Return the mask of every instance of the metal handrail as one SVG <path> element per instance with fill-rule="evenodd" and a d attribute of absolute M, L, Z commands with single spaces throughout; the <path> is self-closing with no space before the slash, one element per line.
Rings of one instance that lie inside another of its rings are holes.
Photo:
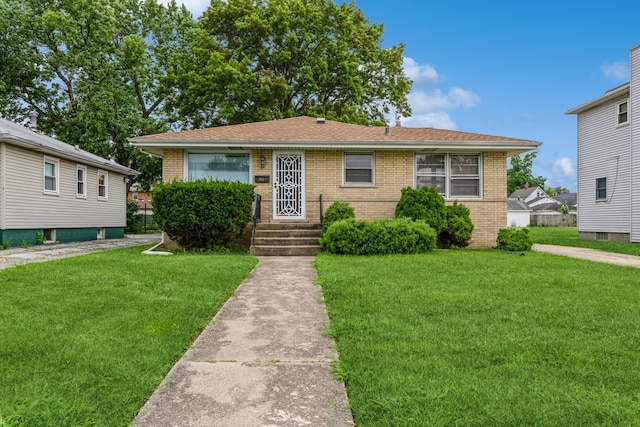
<path fill-rule="evenodd" d="M 252 244 L 253 244 L 255 237 L 256 232 L 257 224 L 261 217 L 261 195 L 259 194 L 255 194 L 254 197 L 254 207 L 252 217 L 253 226 L 252 233 Z"/>
<path fill-rule="evenodd" d="M 322 226 L 324 221 L 323 204 L 323 198 L 322 194 L 320 194 L 319 199 L 320 218 L 320 223 Z"/>

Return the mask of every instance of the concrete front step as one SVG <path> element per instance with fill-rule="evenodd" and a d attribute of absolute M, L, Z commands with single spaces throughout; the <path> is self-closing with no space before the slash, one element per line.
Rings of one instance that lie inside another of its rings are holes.
<path fill-rule="evenodd" d="M 254 245 L 257 246 L 317 246 L 319 242 L 319 237 L 308 237 L 310 238 L 296 237 L 261 237 L 257 236 L 254 240 Z"/>
<path fill-rule="evenodd" d="M 320 252 L 321 225 L 301 222 L 294 222 L 292 223 L 258 223 L 255 232 L 255 234 L 251 248 L 251 253 L 260 256 L 314 256 Z"/>
<path fill-rule="evenodd" d="M 285 237 L 308 238 L 314 238 L 319 239 L 321 236 L 321 230 L 288 229 L 256 229 L 255 236 L 257 238 L 268 238 Z"/>
<path fill-rule="evenodd" d="M 321 230 L 322 226 L 321 224 L 310 223 L 304 222 L 296 222 L 274 223 L 263 223 L 261 222 L 257 224 L 257 230 L 301 230 Z"/>
<path fill-rule="evenodd" d="M 251 254 L 258 256 L 314 256 L 320 253 L 320 245 L 308 246 L 259 246 L 255 245 L 251 247 Z"/>

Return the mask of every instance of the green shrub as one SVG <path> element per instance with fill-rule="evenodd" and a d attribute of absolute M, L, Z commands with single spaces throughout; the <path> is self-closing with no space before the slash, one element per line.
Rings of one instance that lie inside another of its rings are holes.
<path fill-rule="evenodd" d="M 441 248 L 449 248 L 453 246 L 458 247 L 465 247 L 469 244 L 474 226 L 470 218 L 470 212 L 469 208 L 454 201 L 453 205 L 446 206 L 446 214 L 447 226 L 438 236 L 438 246 Z"/>
<path fill-rule="evenodd" d="M 410 218 L 415 221 L 422 220 L 439 234 L 442 231 L 446 228 L 446 209 L 444 199 L 437 191 L 436 187 L 422 187 L 417 190 L 410 187 L 406 187 L 401 190 L 401 197 L 396 206 L 395 215 L 396 218 Z"/>
<path fill-rule="evenodd" d="M 321 239 L 322 250 L 333 254 L 348 255 L 372 255 L 395 254 L 423 253 L 434 249 L 436 244 L 436 232 L 423 221 L 416 221 L 406 218 L 382 219 L 370 221 L 351 219 L 337 221 L 331 225 Z"/>
<path fill-rule="evenodd" d="M 530 250 L 533 244 L 529 235 L 529 230 L 526 228 L 522 228 L 508 227 L 510 228 L 500 229 L 497 238 L 497 249 L 508 251 L 521 252 Z"/>
<path fill-rule="evenodd" d="M 142 226 L 141 215 L 137 213 L 138 211 L 138 204 L 135 202 L 128 202 L 126 212 L 126 231 L 130 233 L 138 233 L 142 230 Z"/>
<path fill-rule="evenodd" d="M 206 181 L 200 180 L 193 182 L 180 182 L 162 183 L 154 187 L 153 198 L 154 218 L 161 229 L 167 233 L 170 238 L 186 249 L 216 249 L 225 245 L 236 235 L 242 232 L 251 220 L 254 185 L 236 182 L 216 181 Z"/>
<path fill-rule="evenodd" d="M 334 202 L 326 211 L 324 214 L 323 223 L 323 234 L 329 227 L 329 226 L 338 221 L 342 220 L 355 218 L 354 210 L 348 203 L 344 202 Z"/>
<path fill-rule="evenodd" d="M 37 246 L 38 245 L 41 245 L 45 243 L 46 241 L 45 235 L 44 232 L 36 232 L 36 237 L 35 237 Z"/>

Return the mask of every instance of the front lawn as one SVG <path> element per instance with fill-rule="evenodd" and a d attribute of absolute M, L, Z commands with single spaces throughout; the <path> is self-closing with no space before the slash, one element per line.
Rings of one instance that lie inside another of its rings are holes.
<path fill-rule="evenodd" d="M 636 243 L 607 241 L 583 240 L 578 239 L 578 232 L 576 227 L 529 227 L 529 233 L 531 240 L 535 243 L 556 245 L 588 248 L 611 252 L 640 256 L 640 244 Z"/>
<path fill-rule="evenodd" d="M 152 256 L 142 255 L 139 248 L 128 248 L 50 262 L 25 265 L 0 271 L 0 426 L 127 426 L 167 373 L 255 265 L 258 260 L 248 255 L 194 255 Z"/>
<path fill-rule="evenodd" d="M 318 255 L 316 263 L 331 321 L 331 334 L 336 340 L 340 358 L 336 373 L 345 379 L 356 423 L 360 426 L 415 426 L 474 425 L 481 426 L 640 425 L 640 270 L 538 253 L 515 254 L 491 250 L 451 250 L 419 255 L 362 257 Z"/>

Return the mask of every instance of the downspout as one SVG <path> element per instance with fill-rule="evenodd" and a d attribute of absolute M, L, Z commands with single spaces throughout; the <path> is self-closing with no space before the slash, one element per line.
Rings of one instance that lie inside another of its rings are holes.
<path fill-rule="evenodd" d="M 154 246 L 142 252 L 143 254 L 148 255 L 173 255 L 173 253 L 172 252 L 162 251 L 153 251 L 157 248 L 163 245 L 164 245 L 165 237 L 164 238 L 165 234 L 164 231 L 160 234 L 162 235 L 161 242 L 160 242 Z"/>

